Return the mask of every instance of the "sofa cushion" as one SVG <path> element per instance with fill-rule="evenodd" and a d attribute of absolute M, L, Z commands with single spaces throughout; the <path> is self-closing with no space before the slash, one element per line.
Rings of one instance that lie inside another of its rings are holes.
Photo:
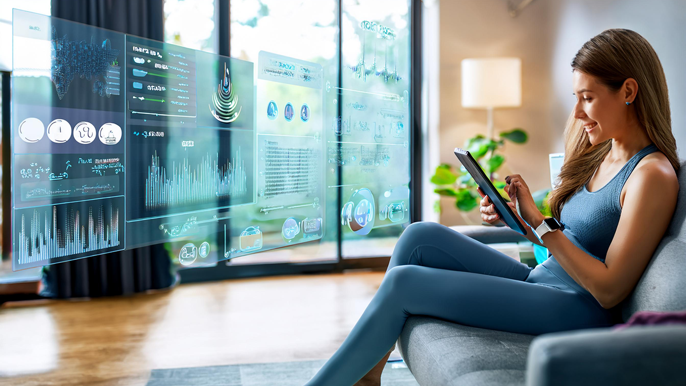
<path fill-rule="evenodd" d="M 676 209 L 670 224 L 663 239 L 658 246 L 642 277 L 634 290 L 621 305 L 622 317 L 625 322 L 637 311 L 673 311 L 686 310 L 686 169 L 686 160 L 681 165 L 678 175 L 680 187 Z"/>
<path fill-rule="evenodd" d="M 413 316 L 408 319 L 398 341 L 398 348 L 418 383 L 424 386 L 439 385 L 443 386 L 458 385 L 524 385 L 527 354 L 529 345 L 535 336 L 471 327 L 427 317 Z"/>

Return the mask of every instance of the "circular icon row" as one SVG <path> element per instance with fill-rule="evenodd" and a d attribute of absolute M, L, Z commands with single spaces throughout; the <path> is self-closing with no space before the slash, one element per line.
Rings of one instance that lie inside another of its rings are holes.
<path fill-rule="evenodd" d="M 267 109 L 267 115 L 270 120 L 275 120 L 278 116 L 278 107 L 275 101 L 271 100 L 269 103 Z M 306 122 L 309 120 L 311 112 L 310 107 L 306 104 L 302 104 L 300 111 L 300 116 L 302 121 Z M 284 117 L 288 122 L 292 121 L 294 114 L 294 108 L 291 103 L 287 103 L 284 108 Z"/>
<path fill-rule="evenodd" d="M 60 119 L 56 119 L 49 123 L 46 130 L 42 121 L 36 118 L 27 118 L 20 123 L 18 130 L 19 135 L 22 140 L 28 143 L 35 143 L 42 139 L 46 131 L 48 138 L 55 143 L 66 143 L 72 136 L 72 127 L 66 120 Z M 120 142 L 122 135 L 122 130 L 120 126 L 114 123 L 104 123 L 97 132 L 97 136 L 102 143 L 106 145 L 115 145 Z M 73 130 L 74 139 L 81 144 L 90 144 L 95 140 L 96 134 L 96 128 L 89 122 L 83 121 L 76 124 Z"/>

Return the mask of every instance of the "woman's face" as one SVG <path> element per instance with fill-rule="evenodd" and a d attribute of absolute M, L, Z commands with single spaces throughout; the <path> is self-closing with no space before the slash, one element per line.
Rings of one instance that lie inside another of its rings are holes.
<path fill-rule="evenodd" d="M 584 129 L 588 134 L 591 144 L 595 145 L 617 136 L 626 125 L 628 107 L 625 102 L 624 93 L 620 91 L 614 92 L 605 85 L 598 81 L 595 77 L 576 70 L 573 73 L 573 88 L 576 101 L 574 108 L 574 117 L 582 122 Z"/>

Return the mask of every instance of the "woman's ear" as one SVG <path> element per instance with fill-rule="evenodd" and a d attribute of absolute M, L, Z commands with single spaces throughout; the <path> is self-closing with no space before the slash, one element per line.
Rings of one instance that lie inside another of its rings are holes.
<path fill-rule="evenodd" d="M 627 78 L 624 82 L 622 89 L 623 96 L 626 102 L 633 103 L 636 97 L 638 89 L 638 85 L 635 79 L 631 78 Z"/>

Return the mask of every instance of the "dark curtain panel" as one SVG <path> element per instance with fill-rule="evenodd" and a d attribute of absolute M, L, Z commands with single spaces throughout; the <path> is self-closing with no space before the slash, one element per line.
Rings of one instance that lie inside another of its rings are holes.
<path fill-rule="evenodd" d="M 128 294 L 154 289 L 160 289 L 173 286 L 177 282 L 169 255 L 162 244 L 137 249 L 103 255 L 47 266 L 43 270 L 43 285 L 42 296 L 59 298 L 82 297 L 93 297 Z M 163 41 L 163 0 L 52 0 L 52 16 L 156 40 Z"/>

